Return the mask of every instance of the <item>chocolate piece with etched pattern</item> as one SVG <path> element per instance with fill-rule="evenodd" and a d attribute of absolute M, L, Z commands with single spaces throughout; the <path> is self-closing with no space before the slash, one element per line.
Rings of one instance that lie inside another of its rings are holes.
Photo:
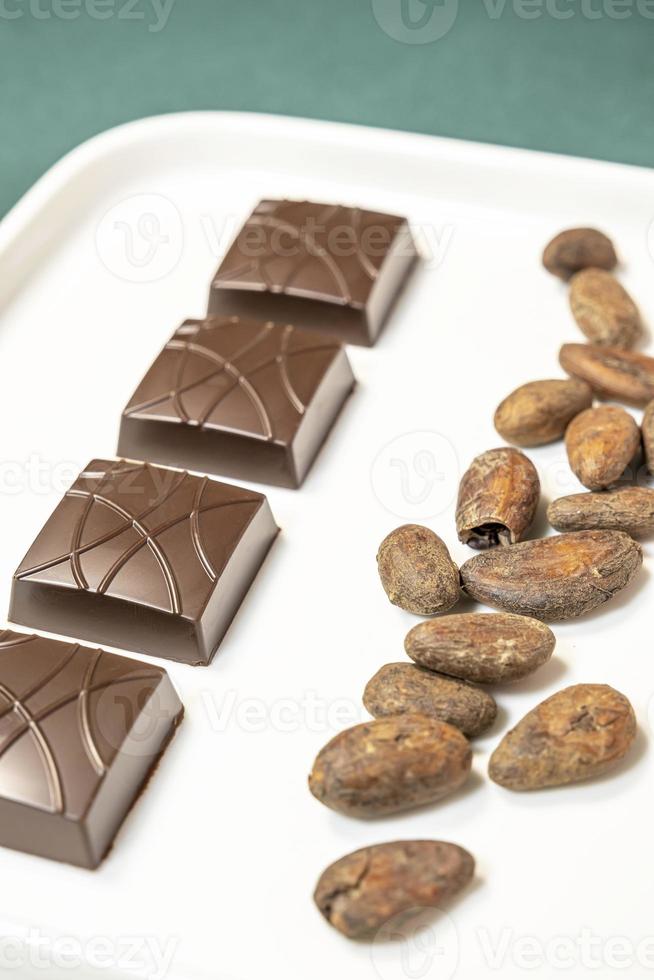
<path fill-rule="evenodd" d="M 294 488 L 300 486 L 355 382 L 343 345 L 332 337 L 286 325 L 232 317 L 215 317 L 204 320 L 189 320 L 182 324 L 154 361 L 122 414 L 118 455 Z"/>
<path fill-rule="evenodd" d="M 417 258 L 417 252 L 406 218 L 354 208 L 305 201 L 265 200 L 259 203 L 241 229 L 218 269 L 211 286 L 208 312 L 290 322 L 300 327 L 316 329 L 336 334 L 348 342 L 369 346 L 374 343 L 401 288 Z"/>
<path fill-rule="evenodd" d="M 42 529 L 14 575 L 10 611 L 11 621 L 48 631 L 198 665 L 209 663 L 278 532 L 265 496 L 258 493 L 183 472 L 136 462 L 93 460 L 73 484 Z"/>
<path fill-rule="evenodd" d="M 184 709 L 164 669 L 76 644 L 5 630 L 0 632 L 0 845 L 88 868 L 95 868 L 102 861 L 122 823 L 182 719 Z"/>

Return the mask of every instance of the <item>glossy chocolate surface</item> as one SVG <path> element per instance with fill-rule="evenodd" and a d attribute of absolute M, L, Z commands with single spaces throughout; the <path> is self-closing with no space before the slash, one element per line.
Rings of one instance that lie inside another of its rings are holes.
<path fill-rule="evenodd" d="M 14 575 L 10 612 L 11 622 L 193 664 L 209 663 L 278 532 L 265 497 L 258 493 L 178 471 L 136 462 L 94 460 L 72 485 L 43 528 Z"/>
<path fill-rule="evenodd" d="M 134 660 L 71 643 L 6 630 L 0 631 L 0 845 L 93 869 L 106 854 L 124 818 L 182 718 L 183 708 L 164 670 Z"/>
<path fill-rule="evenodd" d="M 342 344 L 332 337 L 290 326 L 235 317 L 219 317 L 185 321 L 152 364 L 124 411 L 117 454 L 207 472 L 290 487 L 299 487 L 355 381 Z"/>
<path fill-rule="evenodd" d="M 243 226 L 219 267 L 210 290 L 209 313 L 269 319 L 332 333 L 351 343 L 369 345 L 374 342 L 417 256 L 415 245 L 405 218 L 353 208 L 304 201 L 264 200 L 254 210 Z"/>

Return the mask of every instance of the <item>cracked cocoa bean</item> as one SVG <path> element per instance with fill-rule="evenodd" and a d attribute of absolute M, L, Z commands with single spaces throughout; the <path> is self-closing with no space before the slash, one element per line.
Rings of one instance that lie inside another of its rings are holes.
<path fill-rule="evenodd" d="M 460 541 L 480 550 L 500 545 L 512 544 L 523 539 L 534 519 L 540 495 L 540 481 L 533 463 L 519 450 L 511 448 L 500 448 L 487 451 L 475 458 L 461 480 L 459 489 L 456 516 L 457 533 Z"/>
<path fill-rule="evenodd" d="M 530 382 L 516 389 L 502 401 L 495 412 L 494 423 L 498 432 L 507 442 L 524 447 L 540 446 L 563 438 L 569 422 L 580 412 L 592 405 L 593 395 L 590 385 L 576 378 L 562 379 L 552 379 Z"/>
<path fill-rule="evenodd" d="M 626 487 L 606 492 L 572 494 L 550 502 L 547 513 L 550 524 L 559 531 L 600 530 L 617 530 L 627 532 L 633 536 L 654 531 L 654 489 L 642 487 Z"/>
<path fill-rule="evenodd" d="M 599 268 L 588 268 L 577 273 L 571 278 L 569 298 L 572 313 L 580 329 L 593 344 L 627 349 L 633 347 L 642 335 L 642 326 L 639 310 L 628 293 L 611 273 Z"/>
<path fill-rule="evenodd" d="M 448 842 L 419 840 L 394 842 L 375 845 L 358 850 L 340 859 L 326 869 L 319 880 L 314 895 L 314 901 L 325 919 L 342 934 L 353 939 L 372 938 L 376 932 L 397 915 L 427 908 L 439 908 L 463 889 L 473 879 L 475 863 L 473 857 L 463 848 Z"/>
<path fill-rule="evenodd" d="M 420 713 L 447 723 L 457 728 L 468 737 L 477 736 L 489 728 L 495 720 L 497 713 L 497 706 L 490 694 L 462 680 L 452 677 L 444 676 L 411 664 L 403 663 L 394 663 L 383 666 L 368 683 L 365 689 L 363 700 L 365 707 L 375 718 L 379 718 L 407 713 Z"/>
<path fill-rule="evenodd" d="M 642 564 L 642 549 L 633 539 L 621 531 L 593 531 L 574 532 L 526 542 L 482 553 L 466 562 L 461 569 L 462 582 L 465 592 L 478 601 L 511 612 L 535 617 L 546 621 L 563 620 L 581 615 L 609 600 L 631 582 Z"/>
<path fill-rule="evenodd" d="M 439 800 L 461 786 L 468 779 L 472 758 L 470 744 L 463 734 L 452 726 L 420 714 L 404 714 L 358 725 L 339 734 L 326 745 L 317 756 L 309 781 L 310 790 L 315 797 L 331 809 L 356 817 L 373 817 L 390 814 Z"/>
<path fill-rule="evenodd" d="M 600 231 L 590 228 L 574 228 L 565 230 L 558 234 L 549 242 L 544 251 L 542 261 L 547 270 L 563 280 L 568 280 L 575 272 L 590 267 L 611 270 L 617 265 L 617 258 L 614 247 L 610 239 Z"/>
<path fill-rule="evenodd" d="M 490 759 L 489 774 L 492 780 L 508 789 L 524 791 L 569 784 L 600 775 L 610 770 L 622 760 L 633 744 L 637 729 L 633 708 L 626 697 L 607 685 L 599 684 L 580 684 L 565 689 L 550 697 L 530 712 L 504 738 Z"/>
<path fill-rule="evenodd" d="M 640 431 L 632 416 L 623 409 L 615 406 L 601 406 L 581 412 L 570 424 L 566 432 L 565 443 L 570 467 L 582 484 L 591 490 L 603 490 L 614 484 L 621 478 L 639 450 L 641 443 Z"/>
<path fill-rule="evenodd" d="M 604 347 L 588 344 L 565 344 L 560 348 L 559 358 L 560 364 L 567 373 L 588 383 L 598 395 L 637 406 L 644 406 L 654 398 L 654 359 L 645 355 L 612 347 Z"/>
<path fill-rule="evenodd" d="M 556 641 L 553 633 L 543 622 L 524 616 L 502 613 L 469 613 L 448 616 L 416 625 L 406 636 L 405 649 L 409 657 L 423 667 L 462 679 L 486 684 L 501 683 L 518 680 L 532 673 L 549 660 L 555 647 Z"/>
<path fill-rule="evenodd" d="M 383 587 L 391 603 L 407 611 L 422 615 L 430 615 L 449 610 L 460 599 L 460 589 L 458 568 L 452 560 L 445 544 L 434 532 L 424 526 L 409 524 L 397 528 L 386 537 L 380 546 L 377 556 L 378 570 Z"/>

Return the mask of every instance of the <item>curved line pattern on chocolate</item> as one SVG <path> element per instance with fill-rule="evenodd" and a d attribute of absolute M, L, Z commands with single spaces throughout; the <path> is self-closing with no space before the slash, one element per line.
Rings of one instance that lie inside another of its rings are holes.
<path fill-rule="evenodd" d="M 378 266 L 363 249 L 364 217 L 370 218 L 370 226 L 387 232 L 389 237 L 388 248 L 403 221 L 395 216 L 335 205 L 320 205 L 311 201 L 280 201 L 262 201 L 252 212 L 228 252 L 214 279 L 214 287 L 237 288 L 246 284 L 248 288 L 315 299 L 318 295 L 311 269 L 317 265 L 326 270 L 333 285 L 327 295 L 328 303 L 360 309 L 366 302 L 359 282 L 359 296 L 353 297 L 354 280 L 348 282 L 348 271 L 352 277 L 354 269 L 318 241 L 316 236 L 322 231 L 327 238 L 330 231 L 348 230 L 354 233 L 348 244 L 352 247 L 351 255 L 368 285 L 363 293 L 369 293 L 378 276 L 387 251 L 380 248 Z M 262 251 L 256 255 L 247 254 L 252 247 L 247 244 L 249 229 L 262 228 L 272 232 L 257 246 Z M 275 247 L 275 232 L 287 235 L 297 243 L 297 254 L 288 256 Z M 268 273 L 267 264 L 276 262 L 279 267 L 280 259 L 287 266 L 273 275 Z M 320 227 L 314 233 L 303 222 L 310 222 Z"/>
<path fill-rule="evenodd" d="M 175 563 L 158 540 L 161 535 L 182 523 L 188 522 L 190 539 L 200 567 L 210 584 L 215 584 L 221 570 L 217 570 L 209 557 L 208 549 L 201 539 L 200 516 L 225 508 L 247 505 L 256 510 L 260 503 L 260 497 L 242 496 L 243 491 L 184 473 L 179 474 L 172 487 L 152 500 L 139 512 L 132 514 L 126 507 L 122 498 L 119 502 L 109 497 L 111 477 L 132 473 L 145 476 L 153 469 L 149 464 L 139 464 L 125 467 L 118 462 L 109 466 L 105 472 L 91 475 L 99 478 L 98 485 L 105 491 L 101 496 L 94 490 L 83 489 L 80 485 L 89 474 L 83 474 L 65 496 L 90 500 L 90 508 L 86 503 L 73 528 L 71 540 L 77 546 L 32 566 L 17 570 L 16 579 L 27 579 L 56 566 L 69 563 L 71 569 L 78 568 L 78 574 L 73 573 L 77 587 L 81 590 L 111 595 L 111 586 L 118 573 L 146 546 L 152 553 L 160 570 L 167 591 L 170 613 L 184 614 L 183 590 L 175 570 Z M 80 557 L 109 543 L 132 528 L 140 538 L 131 543 L 122 554 L 112 560 L 95 589 L 90 586 L 81 566 Z M 123 519 L 116 527 L 85 544 L 81 544 L 83 530 L 78 527 L 86 524 L 95 506 L 105 507 Z M 192 506 L 150 527 L 144 522 L 152 513 L 173 498 L 188 483 L 197 484 Z M 219 493 L 236 489 L 240 495 L 226 500 L 201 504 L 202 497 L 209 483 Z M 173 475 L 174 471 L 158 471 Z"/>
<path fill-rule="evenodd" d="M 95 671 L 101 657 L 101 652 L 97 651 L 95 658 L 89 660 L 89 663 L 78 699 L 78 719 L 83 745 L 89 761 L 98 775 L 103 775 L 106 770 L 106 767 L 92 733 L 89 715 L 89 701 L 88 696 Z"/>
<path fill-rule="evenodd" d="M 127 683 L 154 680 L 158 678 L 157 674 L 135 674 L 109 681 L 99 682 L 87 688 L 87 695 L 93 694 L 108 690 L 115 686 Z M 39 723 L 79 699 L 79 692 L 74 692 L 43 709 L 33 716 L 32 720 L 35 724 Z M 29 725 L 25 723 L 14 731 L 0 746 L 0 757 L 21 737 L 29 730 Z M 39 685 L 38 693 L 45 685 Z M 26 700 L 24 696 L 20 702 L 21 704 Z M 144 665 L 140 662 L 139 667 Z"/>
<path fill-rule="evenodd" d="M 188 324 L 178 330 L 163 352 L 174 351 L 178 358 L 174 373 L 174 387 L 144 401 L 129 404 L 124 413 L 126 417 L 142 415 L 171 399 L 180 421 L 204 428 L 214 428 L 219 422 L 210 423 L 211 417 L 222 402 L 239 386 L 253 407 L 261 425 L 261 433 L 247 433 L 271 442 L 280 437 L 271 413 L 266 407 L 264 398 L 252 379 L 274 364 L 279 372 L 281 389 L 290 406 L 300 419 L 307 409 L 292 383 L 289 368 L 289 360 L 305 355 L 339 351 L 338 342 L 326 343 L 324 337 L 303 337 L 303 342 L 310 344 L 291 351 L 289 346 L 297 332 L 291 324 L 281 327 L 269 321 L 255 338 L 241 347 L 227 359 L 216 350 L 194 340 L 180 339 L 189 336 Z M 191 414 L 181 396 L 214 381 L 224 373 L 228 374 L 233 381 L 217 394 L 208 390 L 208 400 L 201 410 Z M 242 370 L 237 362 L 270 338 L 276 327 L 279 335 L 279 346 L 275 353 Z M 184 377 L 191 362 L 189 354 L 217 365 L 217 369 L 185 384 Z M 192 336 L 198 339 L 202 334 L 217 337 L 227 324 L 238 324 L 238 318 L 230 318 L 226 321 L 210 322 L 197 326 Z"/>
<path fill-rule="evenodd" d="M 269 253 L 255 258 L 253 267 L 263 280 L 270 291 L 287 292 L 293 289 L 293 284 L 304 265 L 309 264 L 312 259 L 321 261 L 332 277 L 335 290 L 333 298 L 344 305 L 351 305 L 352 297 L 343 273 L 329 253 L 316 242 L 315 238 L 306 231 L 298 228 L 287 221 L 271 216 L 264 217 L 256 215 L 251 218 L 250 224 L 269 227 L 274 230 L 285 231 L 304 248 L 305 253 L 294 267 L 289 268 L 283 281 L 277 285 L 266 273 L 264 264 L 266 260 L 275 261 L 278 257 L 271 248 Z M 302 287 L 294 287 L 299 291 Z"/>
<path fill-rule="evenodd" d="M 198 558 L 207 575 L 212 582 L 216 581 L 218 576 L 210 561 L 202 542 L 199 525 L 199 515 L 201 512 L 201 499 L 208 482 L 208 478 L 204 477 L 199 485 L 190 519 L 192 540 Z"/>
<path fill-rule="evenodd" d="M 287 325 L 284 329 L 280 349 L 280 354 L 277 359 L 282 383 L 285 392 L 291 404 L 295 409 L 299 415 L 304 415 L 306 408 L 293 387 L 290 379 L 288 367 L 288 358 L 289 354 L 288 347 L 294 329 L 291 325 Z"/>
<path fill-rule="evenodd" d="M 4 684 L 0 683 L 0 693 L 8 700 L 12 702 L 12 708 L 23 721 L 25 726 L 22 734 L 28 733 L 34 738 L 34 743 L 43 765 L 53 812 L 63 813 L 65 805 L 64 791 L 60 774 L 51 746 L 39 726 L 37 721 L 31 714 L 29 710 L 13 691 Z M 17 739 L 12 739 L 0 747 L 0 757 L 5 754 L 8 749 Z"/>
<path fill-rule="evenodd" d="M 28 645 L 37 646 L 33 653 L 21 652 L 21 672 L 25 673 L 23 658 L 29 657 L 29 670 L 33 674 L 41 667 L 45 668 L 39 677 L 23 692 L 14 691 L 14 684 L 7 684 L 6 667 L 0 686 L 0 694 L 8 703 L 0 713 L 0 719 L 6 723 L 9 716 L 14 713 L 18 722 L 15 728 L 0 736 L 0 759 L 4 758 L 12 747 L 27 735 L 31 738 L 41 762 L 51 813 L 67 814 L 67 796 L 62 773 L 53 743 L 43 731 L 43 721 L 77 701 L 78 735 L 98 782 L 106 775 L 111 760 L 104 760 L 94 736 L 89 700 L 93 694 L 108 691 L 126 684 L 146 684 L 159 681 L 163 672 L 157 668 L 148 669 L 144 664 L 98 650 L 92 651 L 76 643 L 68 645 L 33 635 L 14 634 L 8 629 L 0 634 L 0 658 L 11 657 L 12 649 Z M 58 683 L 64 690 L 69 687 L 69 693 L 56 697 L 35 710 L 28 704 L 35 696 L 44 694 L 50 686 Z M 115 674 L 117 664 L 121 665 L 124 674 L 93 682 L 103 660 L 109 661 Z M 122 702 L 114 704 L 115 715 L 127 735 L 129 727 Z M 52 643 L 65 650 L 52 666 Z M 137 693 L 133 692 L 129 700 L 136 711 L 143 709 Z M 66 677 L 65 673 L 76 658 L 80 661 L 78 667 Z M 31 769 L 29 776 L 33 779 L 37 773 Z M 32 799 L 32 805 L 43 805 Z M 143 686 L 140 693 L 149 688 Z"/>
<path fill-rule="evenodd" d="M 127 525 L 132 527 L 136 532 L 142 536 L 142 541 L 138 541 L 121 556 L 115 562 L 108 570 L 96 590 L 100 594 L 106 593 L 109 586 L 117 574 L 137 551 L 144 545 L 148 546 L 155 558 L 162 573 L 169 595 L 171 611 L 176 614 L 181 611 L 179 586 L 169 560 L 160 544 L 156 540 L 156 533 L 150 533 L 146 527 L 123 507 L 115 502 L 102 496 L 92 493 L 93 502 L 104 506 L 125 518 Z"/>

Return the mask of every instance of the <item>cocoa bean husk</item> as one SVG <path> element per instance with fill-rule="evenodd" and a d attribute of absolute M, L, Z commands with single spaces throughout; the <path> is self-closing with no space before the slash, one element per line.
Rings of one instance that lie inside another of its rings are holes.
<path fill-rule="evenodd" d="M 499 448 L 485 452 L 475 458 L 462 478 L 459 489 L 456 516 L 457 533 L 460 541 L 476 549 L 482 550 L 499 545 L 512 544 L 524 538 L 534 519 L 540 496 L 540 481 L 533 463 L 519 450 L 512 448 Z"/>

